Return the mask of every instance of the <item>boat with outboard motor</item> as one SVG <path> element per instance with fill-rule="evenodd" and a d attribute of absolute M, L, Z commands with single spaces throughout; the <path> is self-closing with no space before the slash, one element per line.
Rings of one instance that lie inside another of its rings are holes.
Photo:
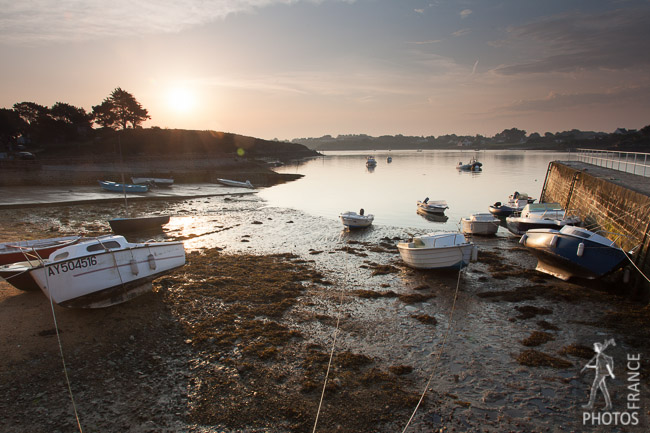
<path fill-rule="evenodd" d="M 536 204 L 527 204 L 520 213 L 516 213 L 506 218 L 507 229 L 512 233 L 516 235 L 521 235 L 531 229 L 548 228 L 555 229 L 559 229 L 567 225 L 580 225 L 582 222 L 581 218 L 570 211 L 564 210 L 559 203 L 540 203 Z"/>

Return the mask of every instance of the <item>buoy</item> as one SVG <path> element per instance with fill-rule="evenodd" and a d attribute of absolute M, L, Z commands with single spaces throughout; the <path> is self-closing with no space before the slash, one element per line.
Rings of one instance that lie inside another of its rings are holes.
<path fill-rule="evenodd" d="M 131 259 L 130 262 L 131 271 L 133 275 L 138 275 L 139 271 L 138 270 L 138 265 L 136 260 L 135 259 Z"/>
<path fill-rule="evenodd" d="M 471 257 L 471 261 L 477 261 L 478 257 L 478 248 L 475 244 L 472 249 Z"/>
<path fill-rule="evenodd" d="M 551 239 L 549 243 L 549 244 L 551 247 L 555 247 L 557 243 L 557 240 L 558 236 L 556 235 L 554 235 Z"/>
<path fill-rule="evenodd" d="M 525 245 L 526 240 L 527 238 L 527 234 L 523 234 L 520 239 L 519 242 L 520 244 Z"/>
<path fill-rule="evenodd" d="M 581 242 L 578 246 L 577 251 L 577 255 L 578 257 L 582 257 L 584 252 L 585 247 L 584 243 Z"/>

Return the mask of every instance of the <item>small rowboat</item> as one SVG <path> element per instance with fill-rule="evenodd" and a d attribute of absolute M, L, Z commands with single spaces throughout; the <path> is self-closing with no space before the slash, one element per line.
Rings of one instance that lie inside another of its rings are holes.
<path fill-rule="evenodd" d="M 0 243 L 0 265 L 3 265 L 33 259 L 47 258 L 50 254 L 58 249 L 72 244 L 80 240 L 81 236 L 71 236 L 65 237 L 21 241 Z"/>
<path fill-rule="evenodd" d="M 139 185 L 119 183 L 114 182 L 110 181 L 98 181 L 99 185 L 105 190 L 113 192 L 130 193 L 144 193 L 148 191 L 148 185 Z"/>

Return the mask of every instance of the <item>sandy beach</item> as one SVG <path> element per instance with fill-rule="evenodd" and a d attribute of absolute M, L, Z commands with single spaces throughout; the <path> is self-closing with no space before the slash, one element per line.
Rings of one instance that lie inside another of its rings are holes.
<path fill-rule="evenodd" d="M 344 233 L 338 221 L 313 217 L 290 209 L 270 208 L 255 195 L 233 195 L 134 203 L 134 210 L 144 213 L 172 212 L 172 221 L 156 239 L 184 240 L 187 254 L 187 266 L 154 282 L 154 290 L 127 303 L 101 310 L 75 310 L 52 306 L 41 292 L 21 292 L 5 282 L 0 283 L 0 414 L 0 432 L 280 432 L 318 432 L 545 431 L 585 431 L 582 405 L 588 401 L 593 372 L 580 372 L 594 354 L 592 344 L 613 338 L 617 344 L 606 352 L 615 359 L 616 378 L 608 382 L 615 410 L 626 411 L 626 355 L 640 355 L 642 378 L 650 372 L 648 307 L 631 299 L 626 288 L 615 282 L 563 282 L 534 271 L 535 261 L 510 235 L 476 239 L 480 259 L 461 272 L 421 272 L 404 267 L 393 244 L 408 235 L 400 228 L 378 226 L 360 233 Z M 116 211 L 111 203 L 0 209 L 0 238 L 4 241 L 74 234 L 91 236 L 110 232 L 106 220 Z M 648 431 L 648 381 L 641 382 L 638 425 L 588 425 L 588 431 Z M 597 410 L 605 404 L 599 395 Z"/>

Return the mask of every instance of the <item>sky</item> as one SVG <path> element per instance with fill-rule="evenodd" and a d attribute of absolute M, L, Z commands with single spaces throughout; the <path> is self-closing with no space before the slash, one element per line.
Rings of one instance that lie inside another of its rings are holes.
<path fill-rule="evenodd" d="M 612 132 L 617 128 L 638 129 L 650 124 L 650 0 L 159 0 L 0 0 L 0 108 L 11 108 L 16 102 L 33 102 L 50 107 L 58 101 L 91 110 L 119 87 L 131 93 L 152 117 L 142 126 L 221 131 L 267 139 L 288 139 L 346 134 L 434 136 L 449 134 L 490 136 L 512 127 L 542 134 L 572 130 Z"/>

